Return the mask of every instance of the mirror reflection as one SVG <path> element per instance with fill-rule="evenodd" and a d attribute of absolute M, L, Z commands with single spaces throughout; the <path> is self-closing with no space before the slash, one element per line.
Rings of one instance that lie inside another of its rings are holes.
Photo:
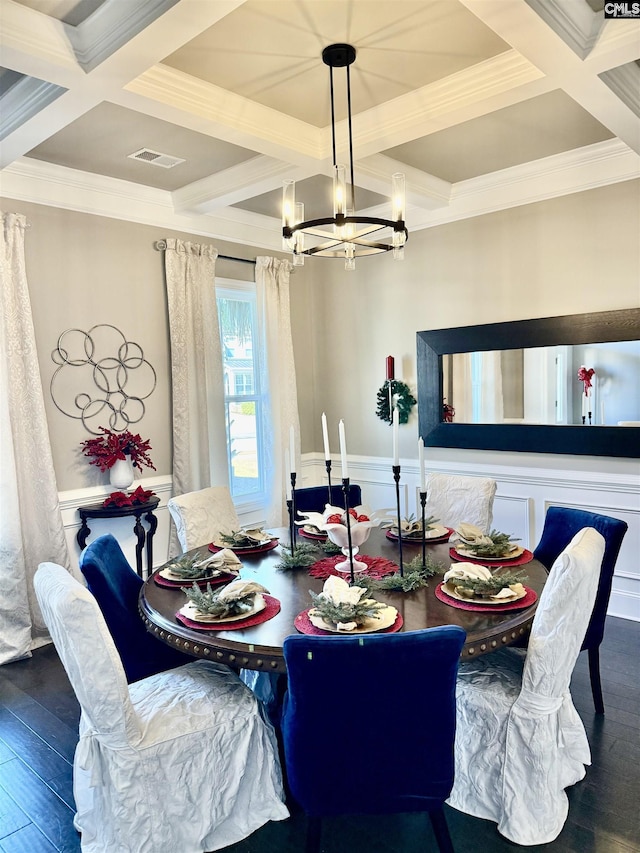
<path fill-rule="evenodd" d="M 444 420 L 464 424 L 530 424 L 549 425 L 640 426 L 640 341 L 615 342 L 445 354 L 442 358 L 442 373 L 445 408 Z"/>

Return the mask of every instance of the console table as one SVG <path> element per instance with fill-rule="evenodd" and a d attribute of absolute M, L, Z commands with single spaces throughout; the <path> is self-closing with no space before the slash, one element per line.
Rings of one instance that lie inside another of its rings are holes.
<path fill-rule="evenodd" d="M 142 553 L 146 543 L 147 571 L 150 575 L 153 569 L 152 541 L 157 528 L 158 522 L 154 512 L 159 503 L 159 498 L 155 496 L 145 502 L 121 507 L 113 505 L 105 506 L 101 503 L 91 504 L 78 507 L 78 512 L 82 521 L 82 524 L 77 534 L 76 539 L 81 549 L 85 548 L 87 538 L 91 531 L 87 523 L 87 519 L 105 519 L 127 517 L 131 516 L 135 517 L 134 532 L 137 538 L 136 551 L 136 570 L 139 576 L 143 578 Z M 142 515 L 150 527 L 147 532 L 141 521 Z"/>

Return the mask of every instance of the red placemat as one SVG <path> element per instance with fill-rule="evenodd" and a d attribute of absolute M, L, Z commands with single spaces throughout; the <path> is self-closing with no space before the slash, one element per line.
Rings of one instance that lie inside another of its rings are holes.
<path fill-rule="evenodd" d="M 366 555 L 358 554 L 356 559 L 367 564 L 368 568 L 365 572 L 355 574 L 356 579 L 359 574 L 365 574 L 374 578 L 380 578 L 390 574 L 396 573 L 399 569 L 397 564 L 385 558 Z M 349 577 L 349 573 L 338 572 L 334 566 L 345 559 L 343 555 L 336 555 L 336 556 L 324 558 L 313 564 L 309 571 L 310 576 L 324 580 L 333 575 L 345 578 Z"/>
<path fill-rule="evenodd" d="M 490 605 L 484 605 L 472 602 L 461 601 L 450 596 L 442 590 L 442 582 L 435 588 L 435 596 L 441 601 L 455 608 L 472 611 L 483 612 L 503 612 L 513 610 L 523 609 L 532 605 L 537 599 L 537 595 L 535 591 L 525 586 L 526 594 L 523 598 L 516 601 L 498 605 L 494 604 Z"/>
<path fill-rule="evenodd" d="M 298 614 L 294 620 L 294 625 L 300 633 L 311 635 L 330 636 L 334 636 L 338 637 L 343 636 L 366 636 L 366 634 L 355 634 L 331 632 L 318 628 L 312 624 L 308 616 L 309 610 L 305 610 Z M 394 624 L 387 628 L 372 633 L 391 633 L 399 631 L 403 625 L 403 619 L 399 612 L 394 623 Z"/>
<path fill-rule="evenodd" d="M 189 628 L 204 631 L 239 630 L 260 624 L 267 621 L 272 618 L 280 611 L 281 607 L 279 600 L 269 595 L 263 595 L 267 606 L 263 610 L 244 619 L 231 622 L 207 623 L 203 623 L 192 620 L 176 612 L 176 619 L 182 624 Z"/>
<path fill-rule="evenodd" d="M 455 530 L 451 528 L 447 528 L 448 531 L 446 535 L 434 538 L 428 538 L 425 540 L 426 544 L 439 544 L 448 541 L 451 535 Z M 403 543 L 415 544 L 422 545 L 422 539 L 413 537 L 403 537 Z M 392 541 L 398 541 L 398 536 L 389 529 L 386 533 L 386 537 Z"/>
<path fill-rule="evenodd" d="M 277 538 L 265 545 L 254 548 L 239 547 L 235 548 L 228 546 L 218 546 L 213 543 L 209 544 L 208 550 L 215 553 L 226 548 L 232 551 L 240 557 L 243 555 L 248 555 L 266 552 L 274 549 L 279 545 L 279 540 Z"/>
<path fill-rule="evenodd" d="M 193 580 L 186 579 L 181 581 L 174 581 L 161 577 L 158 571 L 153 577 L 156 584 L 163 587 L 178 589 L 192 586 Z M 236 574 L 226 574 L 224 575 L 207 579 L 198 579 L 194 582 L 200 587 L 206 588 L 207 582 L 213 586 L 227 583 L 237 578 Z"/>
<path fill-rule="evenodd" d="M 533 560 L 533 553 L 527 549 L 517 558 L 510 560 L 495 560 L 479 558 L 473 558 L 464 556 L 456 551 L 452 546 L 449 551 L 451 559 L 460 562 L 462 561 L 485 566 L 488 568 L 509 567 L 523 565 Z"/>

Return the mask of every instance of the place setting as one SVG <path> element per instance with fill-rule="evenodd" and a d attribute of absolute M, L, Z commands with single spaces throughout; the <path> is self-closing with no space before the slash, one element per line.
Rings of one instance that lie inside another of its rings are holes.
<path fill-rule="evenodd" d="M 220 590 L 214 590 L 209 584 L 204 590 L 194 583 L 191 588 L 182 588 L 188 600 L 176 613 L 175 617 L 180 623 L 189 628 L 206 631 L 239 630 L 263 623 L 274 617 L 280 610 L 280 601 L 269 594 L 269 590 L 259 583 L 250 580 L 236 579 Z"/>
<path fill-rule="evenodd" d="M 217 538 L 207 547 L 213 552 L 228 549 L 235 553 L 248 555 L 261 553 L 275 549 L 279 543 L 278 537 L 274 536 L 259 528 L 233 531 L 227 533 L 221 532 Z"/>
<path fill-rule="evenodd" d="M 416 519 L 412 515 L 401 521 L 399 534 L 397 521 L 395 520 L 390 523 L 386 532 L 386 538 L 392 541 L 398 541 L 401 535 L 403 541 L 418 544 L 422 543 L 424 530 L 424 539 L 431 544 L 440 544 L 448 541 L 454 530 L 439 523 L 439 519 L 432 516 L 426 517 L 424 529 L 421 519 Z"/>
<path fill-rule="evenodd" d="M 369 590 L 365 587 L 350 584 L 342 577 L 330 576 L 325 582 L 321 593 L 309 592 L 313 601 L 313 606 L 296 615 L 294 622 L 296 629 L 301 633 L 313 635 L 335 635 L 350 636 L 371 633 L 394 633 L 402 628 L 403 620 L 397 609 L 369 597 Z"/>
<path fill-rule="evenodd" d="M 226 548 L 204 557 L 199 553 L 179 556 L 154 573 L 153 579 L 157 585 L 169 588 L 181 588 L 194 583 L 198 586 L 203 586 L 207 584 L 216 585 L 228 583 L 237 577 L 242 566 L 241 561 L 232 550 Z"/>
<path fill-rule="evenodd" d="M 498 567 L 493 572 L 487 567 L 467 562 L 461 562 L 454 565 L 444 574 L 442 582 L 436 587 L 435 594 L 439 600 L 449 605 L 460 609 L 480 611 L 487 609 L 498 612 L 529 607 L 538 599 L 535 591 L 522 583 L 529 578 L 521 572 L 515 572 Z"/>
<path fill-rule="evenodd" d="M 533 552 L 521 546 L 508 534 L 493 530 L 488 535 L 475 525 L 461 522 L 451 536 L 452 546 L 449 553 L 453 560 L 473 563 L 479 565 L 490 565 L 499 566 L 507 563 L 511 567 L 529 563 L 533 558 Z"/>

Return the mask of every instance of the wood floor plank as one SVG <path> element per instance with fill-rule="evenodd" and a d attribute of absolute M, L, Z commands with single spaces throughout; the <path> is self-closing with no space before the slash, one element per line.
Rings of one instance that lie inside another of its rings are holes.
<path fill-rule="evenodd" d="M 57 848 L 49 842 L 45 836 L 32 824 L 29 825 L 6 838 L 0 840 L 0 853 L 58 853 Z"/>
<path fill-rule="evenodd" d="M 0 739 L 7 746 L 25 763 L 37 774 L 46 781 L 65 772 L 70 766 L 69 762 L 64 759 L 30 728 L 6 709 L 0 709 Z"/>
<path fill-rule="evenodd" d="M 0 789 L 0 838 L 1 838 L 17 831 L 30 823 L 30 820 L 18 805 L 4 790 Z"/>
<path fill-rule="evenodd" d="M 39 703 L 23 691 L 11 684 L 11 695 L 5 694 L 3 704 L 11 713 L 39 735 L 53 749 L 67 761 L 72 762 L 77 742 L 78 732 L 77 727 L 73 728 L 62 722 Z"/>
<path fill-rule="evenodd" d="M 0 786 L 20 807 L 53 846 L 63 853 L 79 853 L 80 849 L 79 837 L 73 826 L 73 812 L 43 781 L 26 767 L 18 758 L 0 765 Z"/>

